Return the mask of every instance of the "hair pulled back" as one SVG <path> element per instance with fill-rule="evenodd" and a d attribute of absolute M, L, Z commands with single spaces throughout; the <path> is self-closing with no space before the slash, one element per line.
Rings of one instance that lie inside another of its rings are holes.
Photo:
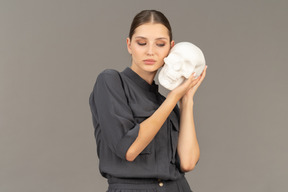
<path fill-rule="evenodd" d="M 130 40 L 135 32 L 135 29 L 141 25 L 143 24 L 150 23 L 157 23 L 162 24 L 167 28 L 169 33 L 170 41 L 172 41 L 172 30 L 169 22 L 165 15 L 159 11 L 155 10 L 144 10 L 140 12 L 134 17 L 134 18 L 131 24 L 129 35 Z"/>

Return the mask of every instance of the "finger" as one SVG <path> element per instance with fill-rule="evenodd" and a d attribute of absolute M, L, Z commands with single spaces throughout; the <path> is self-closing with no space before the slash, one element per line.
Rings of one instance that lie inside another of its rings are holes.
<path fill-rule="evenodd" d="M 200 76 L 200 81 L 201 83 L 204 79 L 206 75 L 207 65 L 206 65 L 203 71 Z"/>
<path fill-rule="evenodd" d="M 190 88 L 191 88 L 198 84 L 200 80 L 200 77 L 199 79 L 200 76 L 198 78 L 194 79 L 192 83 L 190 84 Z"/>
<path fill-rule="evenodd" d="M 194 77 L 192 73 L 187 80 L 186 78 L 184 81 L 180 86 L 185 89 L 189 88 L 194 79 Z"/>
<path fill-rule="evenodd" d="M 193 88 L 195 85 L 195 88 L 198 88 L 204 79 L 206 75 L 206 71 L 207 67 L 206 65 L 203 71 L 199 77 L 195 79 L 191 85 L 192 85 Z"/>
<path fill-rule="evenodd" d="M 209 66 L 206 65 L 203 70 L 202 73 L 198 76 L 199 77 L 194 79 L 203 79 L 205 77 L 207 68 Z M 203 78 L 203 76 L 204 76 L 204 77 Z"/>
<path fill-rule="evenodd" d="M 187 85 L 188 83 L 190 88 L 194 86 L 199 83 L 200 84 L 202 82 L 206 74 L 207 65 L 206 65 L 202 73 L 196 78 L 195 79 L 196 73 L 197 72 L 193 72 L 190 76 L 186 81 Z M 199 82 L 200 80 L 200 83 Z"/>
<path fill-rule="evenodd" d="M 195 79 L 195 76 L 196 74 L 197 73 L 193 72 L 186 81 L 188 85 L 189 84 L 190 84 L 198 78 Z"/>

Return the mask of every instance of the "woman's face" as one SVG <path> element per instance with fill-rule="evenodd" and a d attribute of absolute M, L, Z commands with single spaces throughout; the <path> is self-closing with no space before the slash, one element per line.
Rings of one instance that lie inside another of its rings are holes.
<path fill-rule="evenodd" d="M 136 28 L 134 33 L 131 39 L 127 37 L 127 45 L 128 51 L 132 56 L 132 64 L 131 68 L 135 70 L 138 73 L 152 72 L 156 72 L 164 63 L 164 59 L 168 54 L 171 48 L 174 44 L 174 41 L 170 42 L 168 29 L 162 24 L 147 23 L 140 26 Z"/>

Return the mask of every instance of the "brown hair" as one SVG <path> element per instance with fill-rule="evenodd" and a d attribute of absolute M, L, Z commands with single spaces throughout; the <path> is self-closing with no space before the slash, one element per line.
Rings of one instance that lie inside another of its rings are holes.
<path fill-rule="evenodd" d="M 170 41 L 172 41 L 172 30 L 169 22 L 165 15 L 159 11 L 155 10 L 143 10 L 135 16 L 131 24 L 129 35 L 130 40 L 135 32 L 135 29 L 141 25 L 147 23 L 157 23 L 162 24 L 168 29 L 169 33 Z"/>

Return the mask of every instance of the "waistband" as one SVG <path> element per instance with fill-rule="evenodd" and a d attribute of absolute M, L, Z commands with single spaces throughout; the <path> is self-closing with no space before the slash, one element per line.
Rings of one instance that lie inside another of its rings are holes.
<path fill-rule="evenodd" d="M 181 177 L 175 180 L 166 180 L 154 178 L 118 178 L 109 176 L 107 179 L 109 184 L 154 184 L 165 183 L 169 183 L 174 182 L 180 180 L 184 178 L 184 175 L 181 175 Z"/>

